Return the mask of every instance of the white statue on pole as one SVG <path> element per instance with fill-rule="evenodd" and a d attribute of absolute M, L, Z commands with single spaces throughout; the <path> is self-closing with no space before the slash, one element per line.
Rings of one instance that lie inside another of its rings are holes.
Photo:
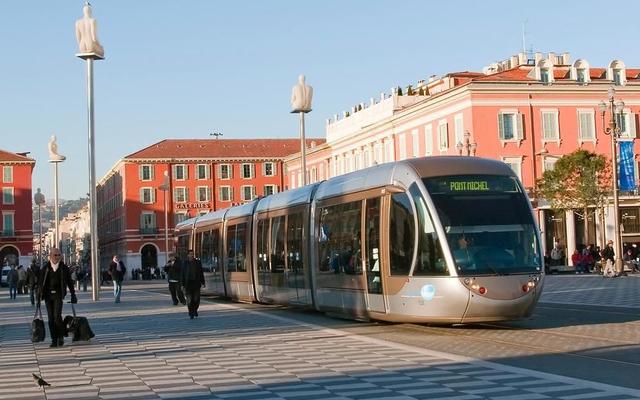
<path fill-rule="evenodd" d="M 79 48 L 79 52 L 82 54 L 94 54 L 104 59 L 104 50 L 98 41 L 97 32 L 97 22 L 91 15 L 91 5 L 87 1 L 83 8 L 84 17 L 76 21 L 76 36 Z"/>
<path fill-rule="evenodd" d="M 49 161 L 52 162 L 60 162 L 66 160 L 66 157 L 58 153 L 56 137 L 55 135 L 52 135 L 50 140 L 48 144 L 49 156 Z"/>
<path fill-rule="evenodd" d="M 291 102 L 292 112 L 307 112 L 311 111 L 311 105 L 313 93 L 313 88 L 305 83 L 305 75 L 300 75 L 298 80 L 298 84 L 294 86 L 292 91 Z"/>

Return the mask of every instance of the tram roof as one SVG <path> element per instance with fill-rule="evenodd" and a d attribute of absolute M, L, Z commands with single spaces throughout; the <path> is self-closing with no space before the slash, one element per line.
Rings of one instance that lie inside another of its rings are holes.
<path fill-rule="evenodd" d="M 263 212 L 267 210 L 274 210 L 304 204 L 308 204 L 311 202 L 311 198 L 315 190 L 319 183 L 315 183 L 306 186 L 270 195 L 261 199 L 260 199 L 255 211 L 256 213 Z"/>
<path fill-rule="evenodd" d="M 227 212 L 224 217 L 227 220 L 240 217 L 251 216 L 253 213 L 257 200 L 253 200 L 253 201 L 237 206 L 232 207 L 227 209 Z"/>
<path fill-rule="evenodd" d="M 176 224 L 175 229 L 177 231 L 183 230 L 186 229 L 191 229 L 198 218 L 199 217 L 193 217 Z"/>
<path fill-rule="evenodd" d="M 430 157 L 414 158 L 401 161 L 400 163 L 410 165 L 422 177 L 430 177 L 452 175 L 474 174 L 487 175 L 503 175 L 516 176 L 512 169 L 506 164 L 500 161 L 486 158 L 476 157 L 450 156 L 434 156 Z"/>
<path fill-rule="evenodd" d="M 388 185 L 392 183 L 393 172 L 399 164 L 395 163 L 387 163 L 367 168 L 357 171 L 335 177 L 321 183 L 314 197 L 319 200 L 336 196 Z"/>
<path fill-rule="evenodd" d="M 206 214 L 198 217 L 195 226 L 197 228 L 201 226 L 209 224 L 213 224 L 217 222 L 222 222 L 229 208 L 213 211 Z"/>

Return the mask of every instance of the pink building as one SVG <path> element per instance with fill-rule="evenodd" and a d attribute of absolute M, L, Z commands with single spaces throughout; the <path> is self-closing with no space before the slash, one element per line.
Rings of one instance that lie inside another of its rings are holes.
<path fill-rule="evenodd" d="M 392 89 L 392 94 L 383 93 L 377 98 L 361 103 L 339 116 L 326 120 L 326 144 L 308 153 L 307 167 L 310 183 L 380 163 L 415 157 L 445 155 L 473 155 L 501 160 L 510 165 L 531 193 L 536 181 L 558 158 L 580 148 L 611 157 L 611 138 L 603 133 L 610 114 L 603 120 L 598 104 L 608 100 L 608 89 L 615 88 L 615 101 L 624 100 L 623 115 L 617 120 L 622 129 L 621 141 L 635 141 L 637 115 L 640 110 L 640 69 L 628 69 L 621 60 L 615 60 L 603 67 L 593 67 L 584 59 L 571 61 L 568 53 L 544 55 L 537 53 L 530 58 L 522 53 L 501 62 L 490 65 L 481 72 L 454 72 L 438 78 L 434 77 L 403 89 Z M 569 253 L 583 245 L 584 222 L 582 215 L 572 212 L 554 212 L 542 201 L 532 198 L 543 234 L 543 246 L 549 250 L 555 242 L 563 243 Z M 623 227 L 623 243 L 640 243 L 640 199 L 635 192 L 621 193 L 621 223 Z M 589 243 L 600 245 L 613 235 L 612 212 L 606 210 L 604 215 L 587 218 L 590 229 Z M 288 187 L 298 187 L 301 181 L 299 153 L 285 159 Z M 634 163 L 636 186 L 638 179 L 638 163 L 636 159 Z M 640 148 L 634 143 L 634 154 L 637 159 Z"/>

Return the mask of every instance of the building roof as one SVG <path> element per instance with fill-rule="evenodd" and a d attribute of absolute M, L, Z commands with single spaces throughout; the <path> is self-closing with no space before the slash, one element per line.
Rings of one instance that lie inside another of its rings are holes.
<path fill-rule="evenodd" d="M 10 152 L 0 149 L 0 163 L 35 163 L 35 160 L 24 155 Z M 24 153 L 27 154 L 29 153 Z"/>
<path fill-rule="evenodd" d="M 209 159 L 214 158 L 223 159 L 256 158 L 262 159 L 283 158 L 289 155 L 300 151 L 300 139 L 166 139 L 124 157 L 125 160 L 146 159 Z M 309 147 L 325 143 L 325 139 L 319 138 L 307 138 L 306 142 Z"/>

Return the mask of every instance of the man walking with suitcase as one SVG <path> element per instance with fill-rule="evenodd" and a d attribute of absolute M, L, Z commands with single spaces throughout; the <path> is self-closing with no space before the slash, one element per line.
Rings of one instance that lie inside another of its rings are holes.
<path fill-rule="evenodd" d="M 200 303 L 200 289 L 205 286 L 205 283 L 203 269 L 200 260 L 195 258 L 193 250 L 189 250 L 187 254 L 187 259 L 182 266 L 182 277 L 181 281 L 185 289 L 188 304 L 188 308 L 190 319 L 194 319 L 194 317 L 198 317 L 198 310 Z"/>
<path fill-rule="evenodd" d="M 68 289 L 71 295 L 71 303 L 76 304 L 77 300 L 70 270 L 61 259 L 61 254 L 59 249 L 55 248 L 51 248 L 49 256 L 49 260 L 40 271 L 38 303 L 43 299 L 47 308 L 49 330 L 52 341 L 50 347 L 58 347 L 64 344 L 64 338 L 65 329 L 62 314 L 63 301 Z"/>

